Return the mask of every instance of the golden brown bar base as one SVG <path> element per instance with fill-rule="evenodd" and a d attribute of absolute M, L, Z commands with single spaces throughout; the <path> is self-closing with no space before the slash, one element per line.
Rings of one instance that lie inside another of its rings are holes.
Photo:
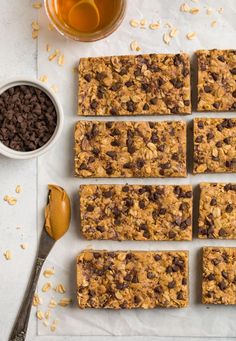
<path fill-rule="evenodd" d="M 219 304 L 230 305 L 236 304 L 236 248 L 228 247 L 203 247 L 203 269 L 202 292 L 202 303 L 207 304 Z"/>
<path fill-rule="evenodd" d="M 192 186 L 188 185 L 173 186 L 173 185 L 146 186 L 134 185 L 82 185 L 80 188 L 80 201 L 81 227 L 83 235 L 87 239 L 139 240 L 192 240 Z"/>
<path fill-rule="evenodd" d="M 236 111 L 236 50 L 215 50 L 200 50 L 196 52 L 198 61 L 198 105 L 197 107 L 198 111 Z"/>
<path fill-rule="evenodd" d="M 190 63 L 188 54 L 147 54 L 145 55 L 133 55 L 93 58 L 81 58 L 78 69 L 79 75 L 78 115 L 97 116 L 140 115 L 179 114 L 191 114 L 190 85 Z"/>
<path fill-rule="evenodd" d="M 200 186 L 201 192 L 200 196 L 199 217 L 199 226 L 198 237 L 204 239 L 209 238 L 214 239 L 236 239 L 236 184 L 226 183 L 201 183 Z"/>
<path fill-rule="evenodd" d="M 186 123 L 182 121 L 164 122 L 109 122 L 87 121 L 81 121 L 77 123 L 75 130 L 75 175 L 82 177 L 186 177 Z"/>
<path fill-rule="evenodd" d="M 232 173 L 236 172 L 236 119 L 232 118 L 194 118 L 194 166 L 193 173 Z"/>
<path fill-rule="evenodd" d="M 188 306 L 188 251 L 118 251 L 114 252 L 104 251 L 94 251 L 88 250 L 81 253 L 77 259 L 77 285 L 78 291 L 77 295 L 79 308 L 96 308 L 125 309 L 140 308 L 149 309 L 157 307 L 171 307 L 180 308 Z"/>

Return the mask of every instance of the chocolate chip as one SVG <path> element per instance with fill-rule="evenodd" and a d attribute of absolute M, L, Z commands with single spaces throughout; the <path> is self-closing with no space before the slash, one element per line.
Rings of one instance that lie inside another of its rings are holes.
<path fill-rule="evenodd" d="M 84 77 L 84 79 L 88 82 L 90 82 L 92 78 L 91 74 L 86 74 Z"/>
<path fill-rule="evenodd" d="M 157 104 L 157 97 L 152 98 L 150 100 L 150 104 L 154 105 Z"/>
<path fill-rule="evenodd" d="M 178 66 L 183 63 L 183 59 L 181 55 L 180 54 L 176 54 L 174 57 L 173 61 L 175 66 Z"/>
<path fill-rule="evenodd" d="M 147 273 L 147 277 L 148 279 L 152 279 L 155 278 L 155 274 L 151 271 L 148 271 Z"/>
<path fill-rule="evenodd" d="M 131 100 L 130 99 L 127 103 L 126 101 L 127 110 L 130 112 L 134 112 L 136 108 L 136 107 L 135 103 Z"/>
<path fill-rule="evenodd" d="M 190 104 L 190 100 L 184 100 L 184 104 L 185 106 L 189 106 Z"/>
<path fill-rule="evenodd" d="M 94 98 L 94 101 L 93 99 L 90 105 L 90 106 L 92 109 L 96 109 L 98 107 L 98 103 Z"/>
<path fill-rule="evenodd" d="M 221 291 L 223 291 L 227 288 L 227 284 L 226 283 L 223 279 L 218 285 Z"/>
<path fill-rule="evenodd" d="M 198 121 L 198 127 L 199 129 L 203 129 L 204 128 L 204 124 L 203 121 Z"/>
<path fill-rule="evenodd" d="M 144 231 L 143 234 L 144 237 L 148 239 L 150 239 L 150 235 L 151 236 L 149 231 Z"/>
<path fill-rule="evenodd" d="M 220 102 L 214 102 L 213 105 L 215 109 L 219 109 L 220 105 Z"/>
<path fill-rule="evenodd" d="M 228 204 L 226 207 L 225 211 L 228 213 L 231 213 L 232 212 L 234 208 L 232 204 Z"/>
<path fill-rule="evenodd" d="M 235 99 L 236 98 L 236 90 L 232 92 L 232 95 Z"/>
<path fill-rule="evenodd" d="M 115 92 L 119 90 L 121 87 L 121 83 L 117 82 L 115 84 L 114 82 L 110 88 L 110 90 Z"/>
<path fill-rule="evenodd" d="M 159 142 L 159 139 L 156 133 L 157 132 L 152 132 L 151 138 L 151 142 L 155 144 L 155 143 Z"/>
<path fill-rule="evenodd" d="M 131 274 L 127 274 L 124 278 L 125 281 L 131 282 L 132 280 L 132 275 Z"/>
<path fill-rule="evenodd" d="M 103 197 L 107 198 L 111 198 L 112 196 L 112 191 L 110 190 L 103 192 Z"/>
<path fill-rule="evenodd" d="M 187 285 L 187 280 L 188 279 L 184 278 L 182 280 L 182 285 L 185 285 L 183 286 Z"/>
<path fill-rule="evenodd" d="M 184 202 L 180 204 L 179 209 L 180 211 L 184 211 L 188 210 L 189 206 L 188 203 Z"/>
<path fill-rule="evenodd" d="M 171 289 L 175 288 L 176 284 L 175 280 L 172 281 L 168 283 L 168 288 Z"/>
<path fill-rule="evenodd" d="M 105 228 L 104 227 L 99 225 L 99 226 L 96 227 L 97 230 L 102 233 L 105 232 Z"/>
<path fill-rule="evenodd" d="M 129 186 L 123 186 L 122 188 L 122 192 L 128 193 L 129 191 Z"/>
<path fill-rule="evenodd" d="M 128 72 L 128 70 L 124 67 L 122 67 L 119 73 L 121 76 L 126 75 Z"/>
<path fill-rule="evenodd" d="M 223 144 L 222 141 L 218 141 L 216 144 L 217 149 L 218 148 L 221 148 Z"/>
<path fill-rule="evenodd" d="M 176 237 L 176 233 L 173 231 L 169 231 L 168 234 L 169 239 L 174 239 Z"/>
<path fill-rule="evenodd" d="M 196 137 L 195 142 L 197 143 L 201 143 L 203 141 L 203 137 L 204 136 L 200 135 Z"/>
<path fill-rule="evenodd" d="M 212 206 L 216 206 L 217 204 L 217 200 L 214 198 L 212 198 L 210 202 L 211 207 Z"/>
<path fill-rule="evenodd" d="M 236 75 L 236 68 L 232 68 L 234 69 L 230 69 L 231 74 Z"/>
<path fill-rule="evenodd" d="M 96 80 L 100 81 L 98 82 L 105 80 L 103 79 L 107 77 L 107 74 L 104 72 L 97 72 L 96 74 L 96 78 L 95 76 Z"/>
<path fill-rule="evenodd" d="M 125 201 L 125 205 L 128 207 L 132 207 L 134 204 L 134 202 L 132 198 L 126 198 Z"/>
<path fill-rule="evenodd" d="M 177 299 L 179 300 L 183 300 L 184 298 L 183 292 L 181 291 L 177 293 Z"/>
<path fill-rule="evenodd" d="M 215 82 L 216 80 L 217 82 L 219 75 L 217 73 L 213 72 L 212 71 L 211 75 Z"/>
<path fill-rule="evenodd" d="M 142 209 L 146 208 L 145 207 L 145 202 L 146 201 L 143 200 L 139 201 L 139 207 Z"/>
<path fill-rule="evenodd" d="M 205 87 L 204 85 L 204 91 L 207 93 L 211 93 L 212 92 L 212 88 L 210 86 L 206 85 Z"/>
<path fill-rule="evenodd" d="M 211 263 L 212 261 L 212 265 L 213 263 L 216 267 L 221 261 L 219 259 L 215 258 L 213 259 L 212 259 Z"/>
<path fill-rule="evenodd" d="M 159 285 L 154 288 L 154 292 L 158 294 L 162 294 L 163 293 L 163 289 L 162 286 Z"/>
<path fill-rule="evenodd" d="M 132 87 L 130 86 L 134 85 L 134 82 L 130 80 L 129 80 L 125 82 L 125 85 L 128 87 Z"/>
<path fill-rule="evenodd" d="M 116 159 L 117 157 L 117 153 L 114 151 L 110 151 L 106 152 L 106 155 L 113 159 Z"/>
<path fill-rule="evenodd" d="M 208 282 L 209 281 L 211 281 L 215 280 L 215 275 L 212 273 L 210 273 L 207 277 Z"/>
<path fill-rule="evenodd" d="M 89 204 L 87 207 L 87 211 L 89 212 L 93 212 L 94 210 L 94 206 Z"/>
<path fill-rule="evenodd" d="M 138 169 L 142 169 L 144 167 L 145 163 L 146 162 L 142 159 L 138 159 L 136 163 Z"/>
<path fill-rule="evenodd" d="M 161 256 L 159 254 L 155 254 L 154 256 L 154 260 L 157 261 L 161 260 Z"/>
<path fill-rule="evenodd" d="M 146 102 L 143 107 L 143 111 L 144 109 L 145 111 L 149 110 L 149 106 Z M 235 95 L 235 97 L 236 97 L 236 96 Z"/>
<path fill-rule="evenodd" d="M 106 169 L 106 173 L 109 175 L 113 174 L 113 168 L 110 166 L 109 165 Z"/>
<path fill-rule="evenodd" d="M 209 141 L 214 138 L 214 134 L 212 132 L 208 132 L 210 133 L 207 133 L 207 140 Z"/>
<path fill-rule="evenodd" d="M 120 142 L 117 140 L 113 140 L 112 142 L 111 140 L 111 145 L 115 147 L 118 146 L 119 147 L 120 146 Z"/>
<path fill-rule="evenodd" d="M 226 236 L 227 233 L 225 229 L 224 228 L 220 228 L 219 232 L 219 236 L 223 237 Z"/>
<path fill-rule="evenodd" d="M 124 164 L 123 167 L 123 168 L 128 169 L 132 169 L 133 168 L 133 164 L 130 162 L 128 162 Z"/>
<path fill-rule="evenodd" d="M 167 274 L 169 274 L 173 272 L 172 266 L 168 265 L 170 266 L 167 266 L 166 271 Z"/>
<path fill-rule="evenodd" d="M 112 107 L 110 110 L 110 114 L 114 116 L 117 116 L 119 113 L 117 109 L 118 108 Z"/>
<path fill-rule="evenodd" d="M 173 79 L 169 81 L 173 84 L 173 86 L 178 89 L 179 89 L 183 87 L 183 82 L 181 80 L 177 79 Z"/>
<path fill-rule="evenodd" d="M 219 60 L 222 62 L 225 62 L 225 57 L 223 55 L 220 55 L 217 57 L 218 59 Z"/>
<path fill-rule="evenodd" d="M 223 270 L 221 273 L 224 278 L 227 279 L 228 279 L 228 273 L 227 272 Z"/>

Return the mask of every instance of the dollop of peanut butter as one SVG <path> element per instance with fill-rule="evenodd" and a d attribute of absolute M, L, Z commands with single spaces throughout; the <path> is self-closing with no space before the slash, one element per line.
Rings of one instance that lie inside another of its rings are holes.
<path fill-rule="evenodd" d="M 45 209 L 45 228 L 48 234 L 55 240 L 60 239 L 67 231 L 69 227 L 71 218 L 71 206 L 69 197 L 63 188 L 59 187 L 60 186 L 50 184 L 48 185 L 49 193 L 49 201 Z"/>

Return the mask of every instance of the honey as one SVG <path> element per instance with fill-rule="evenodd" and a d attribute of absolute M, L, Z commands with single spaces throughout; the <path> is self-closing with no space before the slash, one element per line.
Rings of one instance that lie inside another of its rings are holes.
<path fill-rule="evenodd" d="M 119 15 L 121 6 L 123 2 L 122 0 L 53 0 L 52 2 L 53 10 L 55 15 L 59 21 L 66 29 L 68 31 L 73 35 L 75 31 L 82 34 L 90 34 L 104 30 L 107 27 L 113 24 L 116 20 Z"/>

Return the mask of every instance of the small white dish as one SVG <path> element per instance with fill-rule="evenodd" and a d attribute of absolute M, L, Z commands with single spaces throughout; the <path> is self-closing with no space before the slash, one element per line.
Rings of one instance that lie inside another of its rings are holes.
<path fill-rule="evenodd" d="M 35 150 L 26 152 L 17 151 L 7 147 L 0 140 L 0 154 L 10 158 L 17 159 L 29 159 L 38 157 L 50 150 L 60 137 L 63 127 L 64 120 L 64 116 L 62 107 L 57 97 L 53 91 L 47 86 L 41 82 L 32 78 L 23 77 L 11 79 L 6 82 L 0 84 L 0 95 L 7 90 L 12 87 L 22 85 L 26 85 L 35 87 L 41 90 L 48 95 L 55 107 L 57 115 L 57 124 L 55 130 L 53 134 L 47 143 L 41 147 Z"/>

